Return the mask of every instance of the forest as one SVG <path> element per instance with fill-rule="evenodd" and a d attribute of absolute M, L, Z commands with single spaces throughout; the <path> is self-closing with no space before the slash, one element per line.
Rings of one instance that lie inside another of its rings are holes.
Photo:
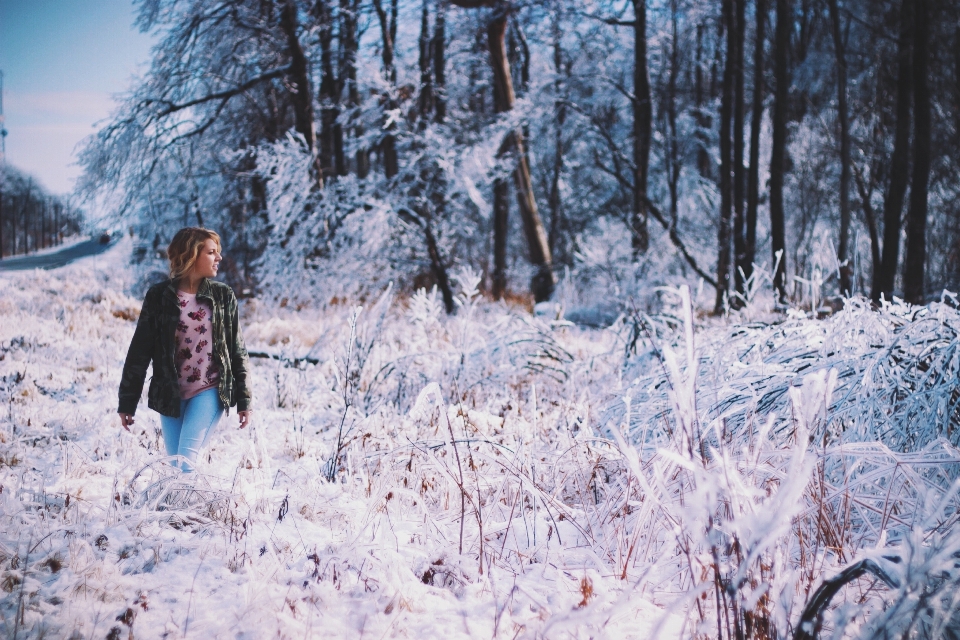
<path fill-rule="evenodd" d="M 156 36 L 151 62 L 82 149 L 78 197 L 91 225 L 125 230 L 102 254 L 57 269 L 0 273 L 0 627 L 7 637 L 476 638 L 539 640 L 600 638 L 859 639 L 960 638 L 960 83 L 960 4 L 937 0 L 136 0 L 139 28 Z M 147 284 L 166 275 L 165 247 L 178 227 L 214 228 L 223 238 L 222 278 L 237 291 L 254 403 L 250 428 L 224 417 L 189 475 L 169 466 L 156 413 L 143 410 L 129 432 L 117 424 L 117 385 Z"/>
<path fill-rule="evenodd" d="M 545 302 L 562 278 L 610 300 L 666 284 L 699 281 L 713 290 L 713 312 L 738 307 L 750 293 L 756 265 L 769 274 L 779 305 L 862 296 L 922 303 L 960 284 L 957 159 L 960 152 L 960 7 L 944 0 L 789 0 L 539 1 L 263 0 L 208 2 L 145 0 L 139 4 L 139 27 L 159 36 L 151 67 L 122 100 L 110 123 L 86 143 L 81 191 L 161 248 L 177 225 L 200 224 L 224 230 L 230 283 L 273 291 L 286 285 L 302 296 L 331 297 L 324 281 L 370 293 L 391 281 L 408 290 L 436 285 L 453 312 L 451 270 L 464 265 L 483 273 L 481 288 L 495 299 L 516 294 Z"/>

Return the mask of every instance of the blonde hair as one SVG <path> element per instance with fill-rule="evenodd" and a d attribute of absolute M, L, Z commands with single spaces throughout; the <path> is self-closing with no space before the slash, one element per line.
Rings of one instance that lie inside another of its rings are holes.
<path fill-rule="evenodd" d="M 186 275 L 193 267 L 206 240 L 210 239 L 216 242 L 218 251 L 222 250 L 220 237 L 216 232 L 200 227 L 187 227 L 179 230 L 174 236 L 167 249 L 167 254 L 169 261 L 169 272 L 171 279 L 176 280 Z"/>

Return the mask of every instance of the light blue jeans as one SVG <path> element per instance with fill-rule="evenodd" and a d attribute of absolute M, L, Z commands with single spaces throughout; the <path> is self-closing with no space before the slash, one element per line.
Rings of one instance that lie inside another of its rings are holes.
<path fill-rule="evenodd" d="M 161 415 L 161 424 L 165 447 L 169 456 L 179 455 L 186 459 L 172 463 L 186 472 L 192 472 L 200 450 L 206 443 L 225 410 L 219 398 L 218 391 L 215 387 L 206 390 L 187 400 L 181 400 L 180 417 L 176 418 Z"/>

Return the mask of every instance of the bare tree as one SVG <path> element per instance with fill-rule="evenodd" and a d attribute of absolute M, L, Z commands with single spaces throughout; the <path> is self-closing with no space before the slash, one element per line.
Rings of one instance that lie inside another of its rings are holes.
<path fill-rule="evenodd" d="M 727 48 L 723 75 L 720 111 L 720 170 L 719 174 L 720 204 L 718 227 L 718 245 L 717 280 L 714 312 L 718 314 L 722 312 L 730 286 L 731 246 L 731 223 L 733 207 L 733 178 L 732 115 L 734 96 L 734 83 L 736 51 L 735 0 L 723 0 L 722 9 L 722 20 L 727 36 Z"/>
<path fill-rule="evenodd" d="M 766 91 L 764 84 L 764 60 L 765 28 L 767 17 L 767 0 L 756 0 L 755 12 L 756 18 L 755 40 L 753 62 L 753 100 L 751 118 L 749 165 L 747 184 L 747 197 L 745 219 L 745 250 L 742 264 L 738 266 L 743 272 L 745 281 L 752 277 L 754 263 L 756 259 L 756 232 L 759 198 L 759 152 L 764 98 Z"/>
<path fill-rule="evenodd" d="M 389 13 L 384 9 L 383 0 L 373 0 L 381 31 L 381 52 L 384 74 L 389 86 L 388 92 L 383 98 L 387 120 L 386 132 L 381 141 L 381 149 L 384 165 L 384 172 L 388 179 L 395 177 L 399 171 L 399 166 L 396 145 L 396 123 L 390 114 L 398 108 L 394 94 L 396 87 L 397 73 L 394 61 L 394 51 L 398 22 L 398 0 L 390 0 Z"/>
<path fill-rule="evenodd" d="M 565 57 L 561 40 L 562 33 L 561 24 L 563 9 L 563 4 L 559 2 L 553 6 L 551 30 L 553 61 L 555 74 L 554 85 L 555 98 L 554 103 L 554 119 L 553 126 L 554 134 L 553 165 L 550 180 L 549 206 L 550 212 L 550 224 L 548 243 L 552 255 L 557 256 L 558 244 L 562 242 L 561 235 L 563 225 L 562 220 L 562 201 L 560 191 L 560 184 L 564 166 L 564 131 L 567 114 L 566 100 L 564 94 Z"/>
<path fill-rule="evenodd" d="M 534 195 L 530 171 L 526 156 L 524 136 L 521 127 L 510 132 L 501 147 L 501 154 L 512 153 L 516 164 L 513 173 L 516 195 L 527 243 L 530 260 L 536 270 L 530 286 L 536 302 L 548 300 L 553 292 L 556 282 L 552 269 L 552 258 L 547 238 Z M 515 97 L 509 62 L 505 45 L 507 21 L 511 8 L 511 3 L 499 0 L 453 0 L 453 4 L 467 8 L 489 6 L 493 8 L 486 30 L 491 66 L 493 72 L 494 104 L 496 113 L 504 113 L 512 110 L 515 102 Z M 495 183 L 495 219 L 497 210 L 496 201 L 498 188 Z M 495 263 L 496 259 L 496 232 L 498 227 L 495 221 Z"/>
<path fill-rule="evenodd" d="M 911 55 L 913 35 L 913 0 L 903 0 L 900 13 L 900 30 L 897 52 L 898 65 L 896 111 L 896 126 L 888 190 L 884 203 L 884 222 L 882 256 L 880 265 L 875 265 L 871 298 L 878 303 L 882 295 L 889 300 L 892 296 L 899 255 L 901 217 L 908 179 L 911 82 Z"/>
<path fill-rule="evenodd" d="M 776 0 L 776 25 L 774 47 L 774 67 L 775 91 L 772 118 L 772 144 L 770 172 L 770 198 L 771 244 L 773 259 L 776 269 L 774 275 L 774 285 L 780 302 L 786 299 L 786 271 L 785 218 L 783 197 L 787 147 L 787 124 L 790 77 L 788 61 L 788 57 L 793 21 L 791 0 Z"/>
<path fill-rule="evenodd" d="M 345 91 L 347 106 L 349 110 L 350 134 L 355 139 L 361 139 L 365 130 L 357 115 L 361 104 L 361 98 L 357 80 L 357 62 L 359 45 L 358 38 L 358 22 L 361 0 L 340 0 L 339 22 L 340 26 L 339 38 L 341 51 L 339 77 Z M 369 150 L 361 144 L 355 152 L 355 170 L 358 177 L 366 178 L 369 172 Z"/>
<path fill-rule="evenodd" d="M 647 251 L 649 244 L 649 234 L 647 226 L 647 211 L 650 145 L 652 132 L 652 105 L 647 55 L 646 22 L 646 0 L 632 0 L 635 17 L 633 22 L 634 34 L 634 80 L 633 113 L 634 119 L 633 146 L 635 170 L 632 221 L 634 258 Z"/>
<path fill-rule="evenodd" d="M 294 0 L 285 0 L 281 8 L 280 25 L 287 39 L 291 61 L 289 69 L 289 75 L 292 87 L 292 97 L 297 131 L 303 136 L 312 159 L 313 177 L 318 188 L 323 188 L 323 172 L 317 150 L 317 145 L 313 106 L 313 94 L 311 90 L 307 60 L 299 39 L 299 23 L 297 13 L 297 6 Z"/>
<path fill-rule="evenodd" d="M 852 268 L 849 263 L 848 248 L 850 221 L 850 213 L 849 194 L 851 173 L 850 160 L 850 142 L 849 119 L 847 103 L 847 64 L 839 10 L 837 0 L 828 0 L 832 26 L 832 35 L 837 66 L 837 84 L 840 157 L 841 169 L 839 189 L 839 202 L 840 224 L 837 256 L 840 264 L 840 290 L 842 295 L 850 296 L 852 292 L 851 285 Z"/>
<path fill-rule="evenodd" d="M 925 292 L 924 288 L 926 252 L 926 230 L 928 206 L 928 188 L 931 163 L 931 105 L 928 74 L 928 63 L 930 43 L 929 15 L 930 11 L 929 0 L 914 0 L 913 72 L 914 126 L 913 172 L 910 193 L 910 201 L 906 224 L 906 251 L 903 276 L 904 300 L 914 304 L 923 304 Z"/>
<path fill-rule="evenodd" d="M 431 48 L 433 60 L 435 103 L 435 122 L 440 123 L 445 122 L 447 109 L 446 82 L 446 16 L 447 0 L 437 0 L 434 34 L 431 43 Z"/>
<path fill-rule="evenodd" d="M 732 159 L 732 198 L 733 202 L 734 278 L 736 292 L 744 292 L 743 267 L 747 251 L 746 245 L 744 209 L 745 199 L 744 132 L 745 111 L 744 64 L 745 34 L 745 14 L 746 0 L 734 0 L 735 7 L 732 15 L 733 19 L 731 24 L 734 47 L 733 70 L 734 81 L 733 86 Z"/>
<path fill-rule="evenodd" d="M 318 0 L 314 6 L 313 13 L 318 29 L 318 37 L 321 53 L 321 80 L 318 95 L 321 108 L 321 124 L 319 152 L 321 168 L 325 176 L 338 176 L 347 174 L 343 145 L 343 129 L 339 119 L 341 108 L 342 80 L 335 71 L 334 30 L 335 20 L 329 0 Z"/>

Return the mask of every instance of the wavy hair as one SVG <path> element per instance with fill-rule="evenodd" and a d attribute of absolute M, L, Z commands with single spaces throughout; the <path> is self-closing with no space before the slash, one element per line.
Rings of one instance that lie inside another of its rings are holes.
<path fill-rule="evenodd" d="M 193 267 L 206 240 L 211 239 L 216 242 L 218 250 L 221 250 L 221 240 L 219 235 L 214 231 L 200 227 L 187 227 L 179 230 L 174 236 L 167 249 L 167 254 L 169 261 L 169 272 L 171 279 L 176 280 L 187 274 Z"/>

